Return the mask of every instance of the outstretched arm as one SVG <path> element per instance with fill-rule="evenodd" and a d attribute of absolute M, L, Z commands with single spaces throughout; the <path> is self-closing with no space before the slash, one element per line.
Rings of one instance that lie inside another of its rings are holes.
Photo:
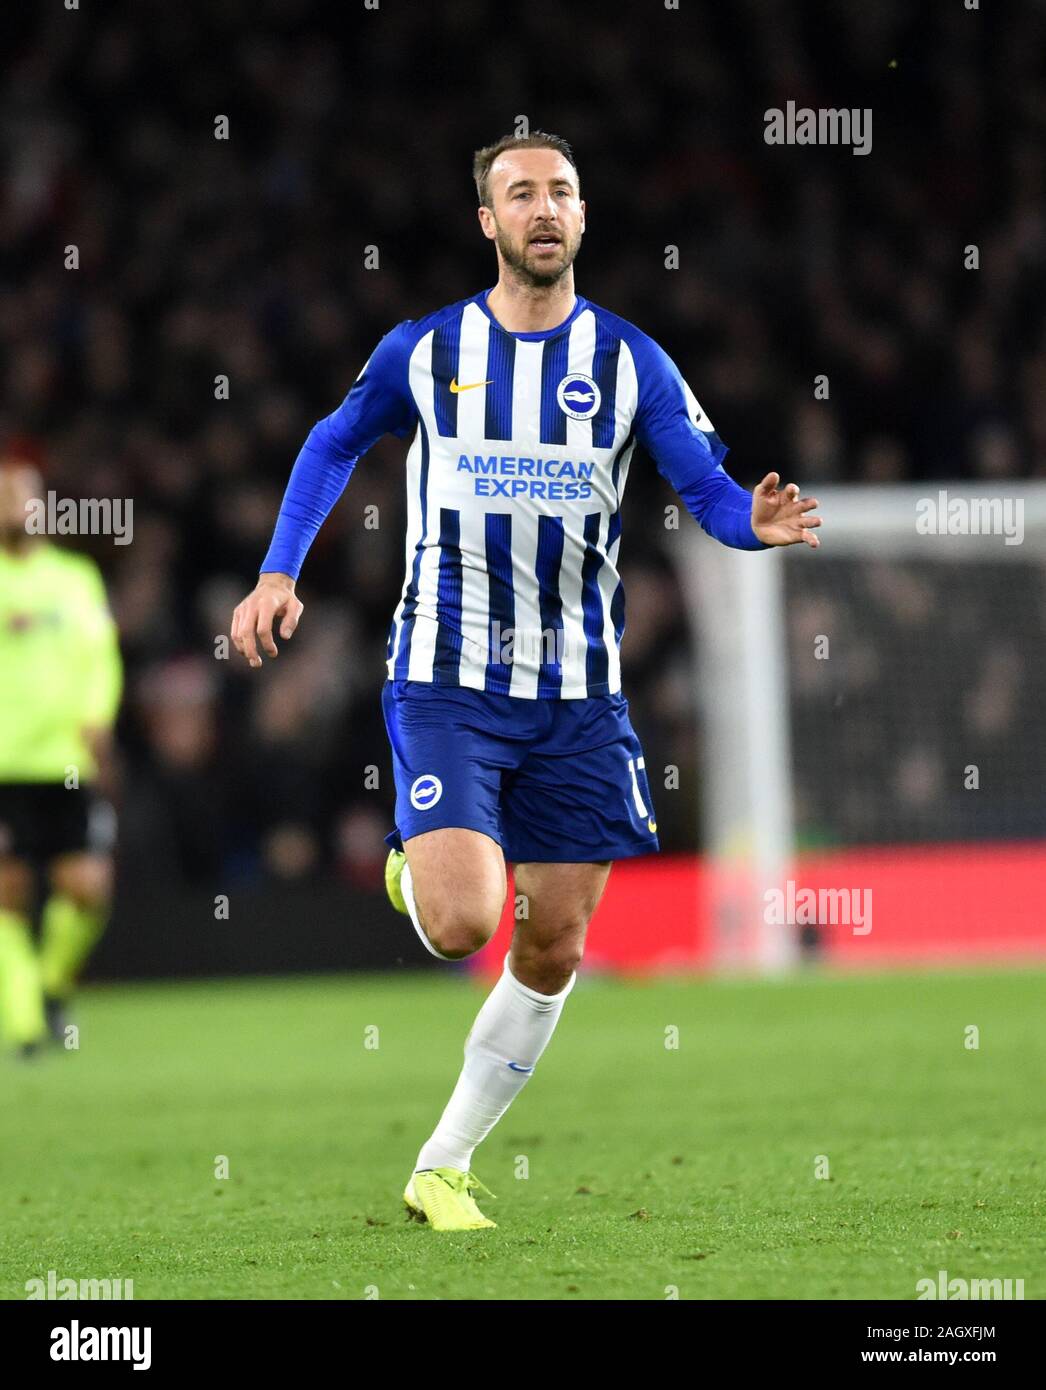
<path fill-rule="evenodd" d="M 800 497 L 797 483 L 779 490 L 779 474 L 770 472 L 751 494 L 727 474 L 722 462 L 728 451 L 671 358 L 645 334 L 630 342 L 638 378 L 639 398 L 635 422 L 636 436 L 654 459 L 660 473 L 671 483 L 690 513 L 710 536 L 733 548 L 756 550 L 803 541 L 815 548 L 820 543 L 812 530 L 821 525 L 821 519 L 809 515 L 818 505 L 815 499 Z"/>

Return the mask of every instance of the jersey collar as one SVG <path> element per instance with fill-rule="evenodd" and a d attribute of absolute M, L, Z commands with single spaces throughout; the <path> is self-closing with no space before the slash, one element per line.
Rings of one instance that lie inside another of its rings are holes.
<path fill-rule="evenodd" d="M 566 331 L 587 305 L 587 301 L 579 295 L 575 295 L 575 303 L 569 316 L 560 324 L 550 329 L 532 332 L 516 332 L 506 329 L 495 317 L 487 305 L 487 297 L 494 287 L 490 287 L 473 297 L 473 301 L 496 327 L 509 336 L 524 341 L 543 341 L 554 337 Z"/>

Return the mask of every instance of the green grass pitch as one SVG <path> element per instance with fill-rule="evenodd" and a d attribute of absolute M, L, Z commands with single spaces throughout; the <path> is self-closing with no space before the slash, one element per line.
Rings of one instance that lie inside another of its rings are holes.
<path fill-rule="evenodd" d="M 857 976 L 810 974 L 785 982 L 691 981 L 624 982 L 582 976 L 536 1074 L 476 1156 L 475 1168 L 499 1199 L 481 1201 L 499 1229 L 445 1236 L 404 1220 L 400 1195 L 416 1154 L 449 1094 L 484 987 L 461 973 L 88 988 L 79 1003 L 80 1048 L 28 1064 L 0 1060 L 0 1297 L 23 1298 L 30 1278 L 133 1278 L 135 1299 L 704 1299 L 914 1299 L 920 1277 L 1024 1278 L 1026 1298 L 1042 1298 L 1046 1283 L 1043 1201 L 1046 1050 L 1041 1023 L 1044 975 L 1033 971 Z M 220 1155 L 228 1157 L 228 1179 L 214 1177 Z M 978 1048 L 965 1046 L 969 1025 L 979 1030 Z M 831 1177 L 814 1176 L 823 1155 Z"/>

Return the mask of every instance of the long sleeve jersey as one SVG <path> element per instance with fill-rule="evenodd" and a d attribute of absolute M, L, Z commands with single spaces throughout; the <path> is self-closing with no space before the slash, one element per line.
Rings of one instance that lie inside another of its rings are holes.
<path fill-rule="evenodd" d="M 624 592 L 618 569 L 622 501 L 635 444 L 641 444 L 705 530 L 724 544 L 745 550 L 765 549 L 751 528 L 751 495 L 730 478 L 721 463 L 727 451 L 672 359 L 639 328 L 579 296 L 564 323 L 543 332 L 509 332 L 494 318 L 485 291 L 417 320 L 402 322 L 381 340 L 338 410 L 314 426 L 295 464 L 262 572 L 282 572 L 297 578 L 308 547 L 347 483 L 356 461 L 385 433 L 413 437 L 406 460 L 407 520 L 404 581 L 387 639 L 388 678 L 453 685 L 526 698 L 581 698 L 616 693 L 621 687 L 619 647 L 625 620 Z"/>

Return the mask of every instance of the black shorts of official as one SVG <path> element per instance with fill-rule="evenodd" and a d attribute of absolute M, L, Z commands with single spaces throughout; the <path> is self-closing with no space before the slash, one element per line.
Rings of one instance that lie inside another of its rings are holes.
<path fill-rule="evenodd" d="M 67 788 L 61 783 L 0 783 L 0 854 L 36 861 L 45 861 L 64 854 L 80 852 L 107 854 L 112 852 L 116 838 L 116 816 L 113 806 L 89 787 Z"/>

